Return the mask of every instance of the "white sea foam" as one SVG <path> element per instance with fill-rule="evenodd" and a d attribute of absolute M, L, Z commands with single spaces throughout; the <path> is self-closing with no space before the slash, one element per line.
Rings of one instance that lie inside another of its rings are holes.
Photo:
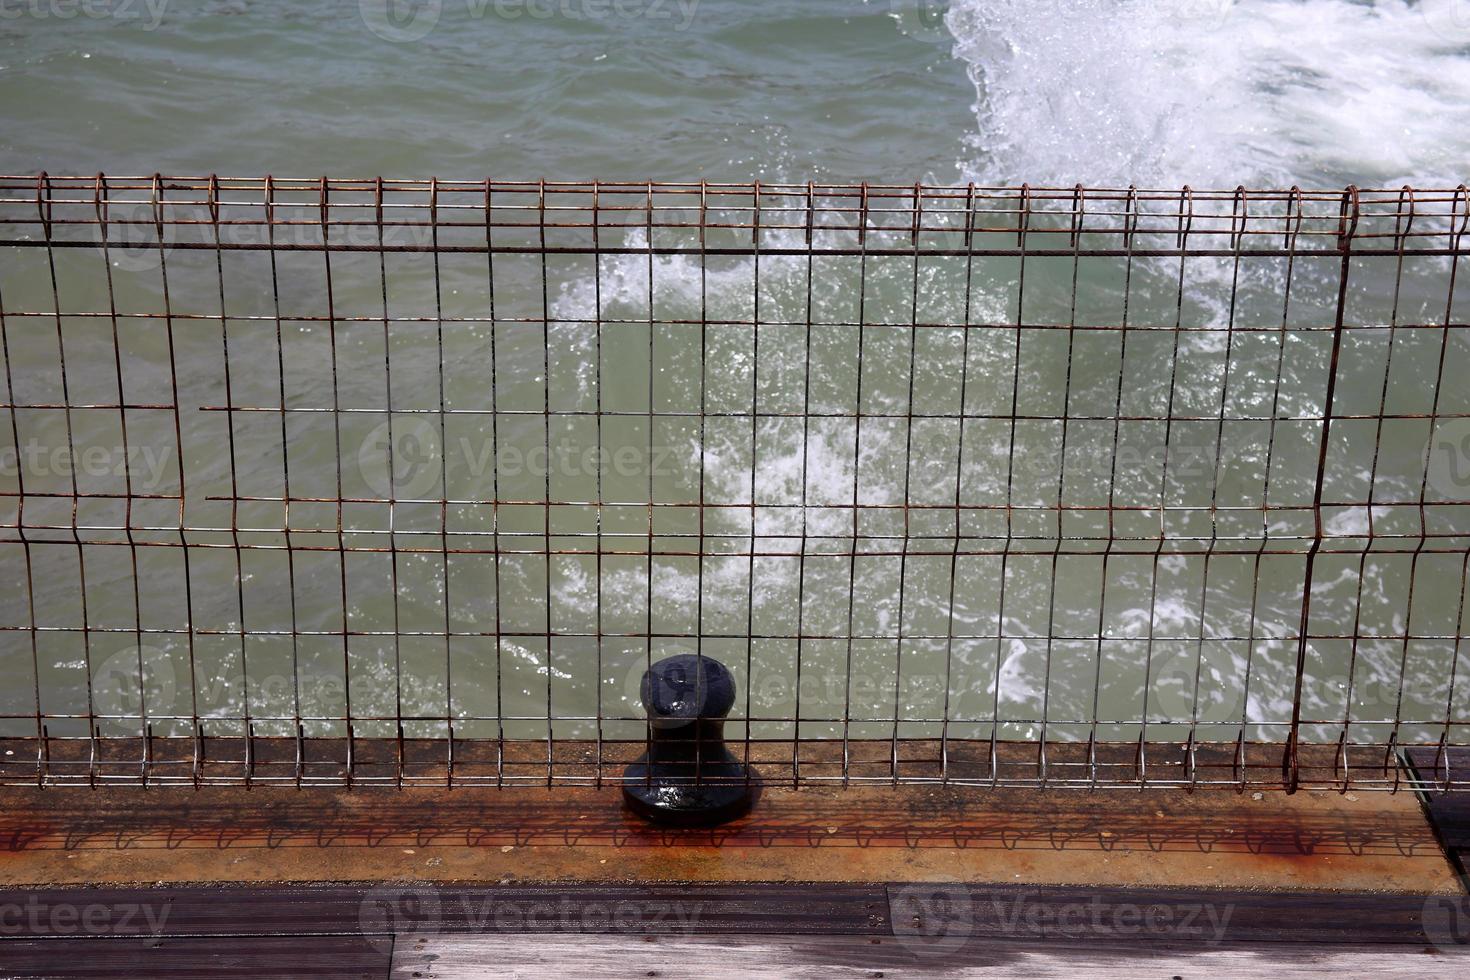
<path fill-rule="evenodd" d="M 972 155 L 960 165 L 967 177 L 989 182 L 1159 186 L 1312 185 L 1454 185 L 1465 178 L 1470 138 L 1470 5 L 1450 0 L 955 0 L 946 19 L 957 56 L 966 63 L 977 90 L 977 129 L 968 140 Z"/>
<path fill-rule="evenodd" d="M 976 182 L 1162 186 L 1451 184 L 1461 181 L 1470 144 L 1470 21 L 1457 22 L 1455 0 L 1360 2 L 1339 0 L 955 0 L 946 21 L 976 87 L 976 128 L 960 173 Z M 702 473 L 704 499 L 735 508 L 711 510 L 708 526 L 761 550 L 818 554 L 823 539 L 845 549 L 854 504 L 914 503 L 916 488 L 903 481 L 904 429 L 867 422 L 858 441 L 849 418 L 761 421 L 754 429 L 712 428 L 680 449 L 683 465 Z M 1169 685 L 1163 707 L 1172 718 L 1198 712 L 1265 723 L 1289 716 L 1290 704 L 1264 684 L 1252 685 L 1248 704 L 1241 683 L 1255 657 L 1279 658 L 1289 672 L 1295 612 L 1264 597 L 1253 611 L 1251 589 L 1212 582 L 1204 605 L 1185 558 L 1165 558 L 1148 572 L 1115 573 L 1103 658 L 1149 637 L 1167 637 L 1148 682 Z M 751 259 L 702 263 L 697 256 L 602 256 L 597 291 L 590 276 L 562 288 L 552 314 L 565 320 L 699 317 L 753 319 L 756 269 Z M 777 615 L 795 622 L 799 567 L 795 561 L 706 561 L 702 599 L 707 616 Z M 1034 625 L 1007 609 L 982 685 L 1003 703 L 1039 709 L 1048 682 L 1083 698 L 1091 679 L 1060 668 L 1044 676 L 1051 649 L 1044 637 L 1022 639 Z M 764 256 L 760 268 L 761 321 L 847 320 L 854 284 L 828 273 L 813 281 L 809 316 L 804 258 Z M 583 573 L 568 573 L 556 581 L 556 602 L 584 612 L 601 600 L 608 615 L 633 614 L 648 589 L 648 570 L 628 567 L 605 573 L 601 589 Z M 1197 261 L 1186 285 L 1200 323 L 1223 325 L 1236 270 Z M 909 601 L 965 633 L 996 628 L 996 613 L 955 597 L 914 594 Z M 654 601 L 686 608 L 698 599 L 691 576 L 654 562 Z M 1001 479 L 994 466 L 1011 448 L 967 443 L 966 487 L 983 489 Z M 1192 364 L 1223 364 L 1223 333 L 1186 334 L 1180 351 Z M 1281 270 L 1262 265 L 1238 283 L 1244 297 L 1279 303 Z M 705 369 L 752 387 L 757 364 L 738 349 Z M 1004 281 L 975 296 L 974 321 L 1006 322 Z M 1013 567 L 1009 607 L 1045 602 L 1047 588 Z M 1178 638 L 1214 635 L 1222 621 L 1246 622 L 1257 643 L 1208 641 L 1181 646 Z M 896 611 L 877 601 L 854 631 L 890 635 L 898 629 Z M 867 411 L 903 411 L 901 390 L 870 390 Z M 925 297 L 959 292 L 935 267 L 920 272 Z M 758 369 L 783 371 L 783 385 L 801 378 L 804 363 L 768 365 L 764 352 Z M 1334 692 L 1308 684 L 1303 695 L 1315 709 L 1330 705 Z M 1374 676 L 1392 670 L 1393 657 L 1372 653 L 1364 663 Z M 1212 405 L 1220 378 L 1206 369 L 1197 379 Z M 1342 514 L 1328 530 L 1350 534 L 1362 515 Z M 1171 265 L 1158 284 L 1135 279 L 1134 289 L 1168 288 L 1177 273 Z M 819 376 L 842 367 L 818 351 L 811 369 Z M 579 372 L 585 394 L 600 381 L 590 360 Z M 647 243 L 635 226 L 625 239 L 634 249 Z M 843 573 L 817 587 L 846 589 Z M 1301 365 L 1283 367 L 1292 391 Z M 968 368 L 974 381 L 990 370 L 984 362 Z"/>

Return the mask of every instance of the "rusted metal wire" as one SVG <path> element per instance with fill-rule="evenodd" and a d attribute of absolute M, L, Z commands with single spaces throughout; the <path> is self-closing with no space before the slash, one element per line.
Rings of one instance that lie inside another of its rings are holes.
<path fill-rule="evenodd" d="M 1460 679 L 1470 567 L 1470 290 L 1458 270 L 1470 224 L 1467 189 L 1305 190 L 247 178 L 0 176 L 0 352 L 5 360 L 0 497 L 0 667 L 11 681 L 0 711 L 0 783 L 602 784 L 647 744 L 625 677 L 668 653 L 700 651 L 724 660 L 745 687 L 730 720 L 742 756 L 769 780 L 935 782 L 985 786 L 1461 789 L 1447 749 L 1469 744 L 1470 700 Z M 1420 777 L 1397 762 L 1411 744 L 1437 746 L 1435 771 Z"/>

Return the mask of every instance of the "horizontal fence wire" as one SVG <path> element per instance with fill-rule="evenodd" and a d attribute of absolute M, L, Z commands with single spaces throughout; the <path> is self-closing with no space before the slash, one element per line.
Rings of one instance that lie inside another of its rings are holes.
<path fill-rule="evenodd" d="M 733 748 L 769 781 L 1056 787 L 1465 788 L 1450 750 L 1470 744 L 1465 669 L 1470 543 L 1470 286 L 1459 268 L 1470 226 L 1467 189 L 1232 190 L 943 186 L 0 175 L 0 571 L 0 784 L 615 784 L 649 737 L 638 689 L 644 669 L 667 655 L 701 652 L 729 666 L 740 690 L 726 729 Z M 1433 767 L 1400 764 L 1414 745 L 1432 748 Z"/>

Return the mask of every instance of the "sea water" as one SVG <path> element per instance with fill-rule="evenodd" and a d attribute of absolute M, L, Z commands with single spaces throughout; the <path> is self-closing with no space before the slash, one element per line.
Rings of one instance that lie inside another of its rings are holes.
<path fill-rule="evenodd" d="M 687 318 L 705 304 L 752 315 L 754 263 L 626 256 L 552 270 L 546 333 L 508 327 L 344 324 L 288 323 L 281 344 L 246 322 L 228 324 L 235 404 L 279 405 L 275 361 L 284 352 L 288 405 L 382 405 L 391 363 L 399 411 L 435 411 L 443 362 L 449 408 L 483 405 L 492 343 L 500 405 L 540 402 L 549 369 L 559 410 L 727 411 L 704 428 L 604 427 L 606 445 L 659 446 L 630 475 L 602 474 L 604 497 L 768 504 L 707 511 L 710 558 L 526 557 L 359 556 L 348 573 L 328 554 L 199 552 L 191 567 L 192 638 L 178 600 L 183 572 L 176 549 L 142 549 L 138 602 L 127 548 L 88 549 L 86 622 L 112 628 L 84 642 L 74 630 L 2 633 L 7 712 L 98 713 L 168 715 L 336 715 L 513 718 L 506 733 L 536 738 L 552 717 L 636 716 L 636 679 L 648 657 L 692 649 L 694 639 L 490 638 L 489 632 L 695 633 L 742 678 L 752 716 L 811 718 L 801 734 L 873 736 L 933 734 L 938 717 L 960 720 L 950 733 L 984 735 L 996 717 L 1010 736 L 1133 737 L 1145 717 L 1166 733 L 1197 719 L 1276 738 L 1289 711 L 1302 559 L 1084 558 L 951 556 L 914 540 L 915 556 L 849 563 L 851 504 L 942 503 L 960 478 L 967 501 L 1005 502 L 1006 460 L 1053 445 L 1056 434 L 941 418 L 924 427 L 874 419 L 858 438 L 852 418 L 749 421 L 749 409 L 900 412 L 910 403 L 933 414 L 1006 414 L 1013 396 L 1055 415 L 1069 361 L 1102 392 L 1122 374 L 1138 406 L 1154 405 L 1170 387 L 1152 357 L 1182 365 L 1174 397 L 1204 414 L 1275 393 L 1280 416 L 1310 414 L 1325 377 L 1323 334 L 1300 333 L 1251 351 L 1227 350 L 1223 333 L 1123 341 L 1117 330 L 1028 354 L 1014 393 L 1015 332 L 939 330 L 919 341 L 900 326 L 919 291 L 934 322 L 958 322 L 954 267 L 875 270 L 865 331 L 806 336 L 780 327 L 708 332 L 703 373 L 689 331 L 661 330 L 636 320 Z M 9 3 L 0 15 L 0 170 L 11 173 L 203 174 L 899 182 L 1137 186 L 1454 186 L 1463 178 L 1470 124 L 1470 15 L 1455 1 L 1246 0 L 973 2 L 551 3 L 137 3 Z M 221 412 L 224 339 L 217 323 L 197 322 L 175 336 L 191 518 L 228 523 L 208 497 L 281 494 L 280 434 L 237 422 L 235 460 Z M 1455 642 L 1322 642 L 1306 692 L 1314 716 L 1442 716 Z M 1407 557 L 1323 559 L 1314 591 L 1321 621 L 1372 635 L 1455 634 L 1459 568 L 1428 558 L 1409 609 Z M 454 429 L 418 431 L 443 475 L 406 495 L 488 496 L 496 476 L 502 497 L 545 494 L 541 475 L 475 465 L 471 445 L 502 453 L 546 443 L 539 421 L 509 420 L 497 434 L 456 415 Z M 301 424 L 290 435 L 294 487 L 374 495 L 369 429 Z M 81 623 L 80 559 L 68 548 L 33 549 L 37 623 L 71 628 Z M 11 319 L 17 400 L 55 401 L 55 320 Z M 763 322 L 805 318 L 807 263 L 770 256 L 759 271 Z M 1014 322 L 1014 271 L 998 265 L 975 278 L 970 322 Z M 1189 323 L 1220 325 L 1228 272 L 1198 263 L 1182 298 Z M 50 286 L 15 249 L 0 269 L 6 309 L 45 309 Z M 1340 384 L 1376 405 L 1389 338 L 1365 335 Z M 812 277 L 814 320 L 841 320 L 854 299 L 854 270 L 836 265 Z M 170 259 L 174 304 L 205 303 L 217 286 L 211 260 L 179 254 Z M 1280 315 L 1280 271 L 1261 266 L 1241 280 L 1241 321 Z M 1393 343 L 1404 393 L 1432 387 L 1438 337 Z M 1140 266 L 1130 299 L 1136 319 L 1172 307 L 1177 270 Z M 446 316 L 485 316 L 479 270 L 444 263 Z M 407 263 L 393 274 L 394 309 L 425 316 L 431 269 Z M 336 268 L 339 308 L 369 307 L 382 285 L 347 256 Z M 24 554 L 5 548 L 5 625 L 29 624 Z M 1299 309 L 1330 315 L 1335 271 L 1302 269 L 1293 287 Z M 1035 263 L 1029 288 L 1044 303 L 1065 303 L 1071 263 Z M 270 280 L 259 267 L 230 279 L 232 309 L 259 307 Z M 1221 497 L 1214 467 L 1173 486 L 1176 505 Z M 91 351 L 105 385 L 111 339 L 73 324 L 66 343 Z M 1283 445 L 1286 484 L 1311 478 L 1312 445 Z M 1241 501 L 1263 456 L 1257 431 L 1241 437 Z M 142 363 L 159 367 L 165 337 L 140 330 L 126 342 Z M 753 525 L 769 550 L 807 549 L 802 560 L 742 554 Z M 157 307 L 157 285 L 122 268 L 118 285 Z M 1116 322 L 1117 284 L 1096 282 L 1099 322 Z M 744 633 L 794 634 L 877 638 L 745 643 Z M 1008 492 L 1039 507 L 1056 498 L 1041 479 Z M 1403 296 L 1405 318 L 1429 317 L 1434 295 Z M 317 303 L 305 279 L 284 286 L 303 312 Z M 37 438 L 65 441 L 56 419 L 29 419 Z M 500 527 L 531 534 L 534 515 L 510 513 Z M 587 736 L 593 722 L 556 721 L 558 736 Z M 69 269 L 81 302 L 100 277 Z M 499 723 L 462 721 L 456 732 L 494 735 Z M 586 499 L 574 473 L 553 499 Z M 141 658 L 148 678 L 141 693 L 127 679 Z M 788 736 L 792 725 L 769 721 L 757 733 Z M 134 623 L 155 629 L 139 652 Z M 589 433 L 556 435 L 583 448 Z"/>

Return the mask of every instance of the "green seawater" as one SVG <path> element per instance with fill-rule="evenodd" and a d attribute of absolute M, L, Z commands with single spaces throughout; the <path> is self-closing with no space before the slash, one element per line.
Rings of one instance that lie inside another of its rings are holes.
<path fill-rule="evenodd" d="M 163 264 L 97 249 L 0 251 L 0 299 L 15 403 L 152 405 L 178 398 L 180 446 L 171 411 L 4 409 L 11 459 L 39 445 L 25 472 L 28 492 L 68 493 L 74 474 L 47 455 L 69 444 L 100 449 L 94 491 L 118 493 L 126 471 L 166 496 L 184 493 L 194 549 L 0 544 L 0 711 L 5 732 L 31 731 L 38 697 L 44 713 L 118 715 L 124 732 L 146 711 L 161 731 L 197 714 L 289 731 L 295 717 L 426 718 L 409 732 L 638 737 L 637 678 L 648 659 L 699 648 L 733 668 L 756 735 L 1280 738 L 1290 714 L 1305 542 L 1258 558 L 1267 500 L 1275 534 L 1308 529 L 1338 273 L 1334 260 L 1302 261 L 1283 317 L 1284 262 L 512 258 L 175 252 L 166 257 L 172 325 L 139 315 L 163 309 Z M 440 5 L 239 1 L 95 8 L 9 5 L 0 19 L 0 172 L 914 183 L 1391 184 L 1394 177 L 1451 184 L 1465 144 L 1455 94 L 1470 85 L 1462 49 L 1421 29 L 1400 4 L 1249 2 L 1246 11 L 1175 15 L 1135 3 L 1084 3 L 1065 16 L 1028 16 L 1017 4 L 704 1 L 613 7 L 444 2 Z M 1325 555 L 1316 564 L 1309 719 L 1464 718 L 1464 554 Z M 1347 414 L 1428 413 L 1441 380 L 1470 374 L 1466 330 L 1389 331 L 1394 299 L 1400 322 L 1440 322 L 1446 305 L 1447 266 L 1411 268 L 1394 296 L 1394 268 L 1375 262 L 1354 269 L 1337 407 Z M 1416 495 L 1433 429 L 1426 419 L 1362 420 L 1338 428 L 1327 498 L 1358 502 Z M 1310 12 L 1350 48 L 1365 35 L 1424 36 L 1356 69 L 1358 85 L 1322 94 L 1334 71 L 1346 70 L 1308 44 L 1286 63 L 1259 25 L 1292 25 Z M 1444 124 L 1414 123 L 1392 139 L 1353 124 L 1404 95 L 1386 79 L 1433 58 Z M 1062 531 L 1096 543 L 1106 520 L 1084 509 L 1113 501 L 1143 545 L 1052 559 L 1056 506 L 1075 507 Z M 954 556 L 954 498 L 972 506 L 962 531 L 996 546 L 1008 535 L 1000 507 L 1022 511 L 1008 532 L 1040 554 Z M 1154 556 L 1149 535 L 1236 539 L 1207 561 L 1198 554 Z M 346 507 L 347 558 L 311 546 L 335 539 L 336 509 L 291 497 L 396 498 Z M 1099 24 L 1123 23 L 1135 80 L 1102 56 Z M 71 520 L 69 498 L 27 500 L 27 521 Z M 124 521 L 120 504 L 87 500 L 78 519 L 99 527 Z M 177 521 L 170 499 L 137 504 L 137 526 Z M 1439 409 L 1470 412 L 1465 385 L 1446 381 Z M 1414 534 L 1413 507 L 1374 518 L 1392 533 Z M 1 471 L 6 522 L 15 524 L 17 466 Z M 1363 507 L 1327 514 L 1346 538 L 1366 522 Z M 883 552 L 851 561 L 854 487 L 862 505 L 859 549 Z M 1399 739 L 1438 738 L 1436 726 L 1408 724 Z M 1352 724 L 1353 736 L 1382 739 L 1392 726 Z M 106 319 L 108 265 L 120 318 Z M 748 325 L 689 326 L 688 320 L 759 320 Z"/>

